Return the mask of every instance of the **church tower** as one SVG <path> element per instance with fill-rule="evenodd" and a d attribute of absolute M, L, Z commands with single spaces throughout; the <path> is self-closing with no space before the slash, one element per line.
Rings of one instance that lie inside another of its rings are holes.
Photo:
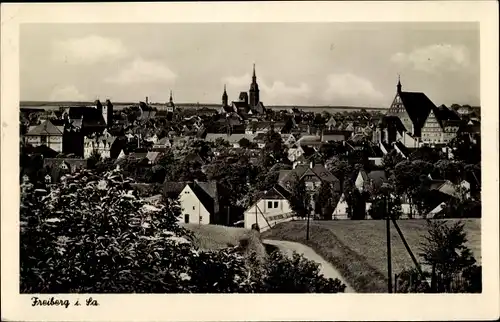
<path fill-rule="evenodd" d="M 226 85 L 224 85 L 224 90 L 222 96 L 222 106 L 224 107 L 228 106 L 228 96 L 226 90 Z"/>
<path fill-rule="evenodd" d="M 252 82 L 250 86 L 249 95 L 249 104 L 251 108 L 255 107 L 260 102 L 259 93 L 259 89 L 256 78 L 255 65 L 254 63 L 253 67 L 253 71 Z"/>
<path fill-rule="evenodd" d="M 400 94 L 402 90 L 402 86 L 400 81 L 400 77 L 398 74 L 398 80 L 397 89 L 397 93 Z"/>

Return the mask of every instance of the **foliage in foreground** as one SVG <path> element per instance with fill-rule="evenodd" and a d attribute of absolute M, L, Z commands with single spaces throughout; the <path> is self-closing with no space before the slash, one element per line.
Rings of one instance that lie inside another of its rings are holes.
<path fill-rule="evenodd" d="M 256 261 L 253 254 L 246 254 L 241 245 L 216 251 L 202 251 L 193 246 L 191 233 L 178 225 L 177 219 L 181 214 L 178 202 L 170 201 L 165 204 L 151 204 L 133 193 L 132 180 L 126 178 L 118 171 L 109 172 L 99 177 L 87 170 L 68 177 L 60 184 L 47 186 L 43 189 L 36 189 L 30 184 L 23 184 L 21 198 L 20 275 L 21 293 L 143 293 L 294 292 L 341 292 L 345 289 L 338 280 L 330 280 L 323 277 L 310 261 L 299 257 L 291 259 L 272 257 L 267 261 Z"/>
<path fill-rule="evenodd" d="M 426 265 L 433 268 L 432 272 L 424 271 L 423 277 L 414 269 L 407 269 L 398 274 L 398 292 L 440 292 L 463 293 L 480 293 L 482 289 L 482 267 L 476 264 L 476 260 L 472 255 L 472 251 L 465 245 L 467 240 L 463 222 L 457 222 L 452 225 L 447 225 L 445 222 L 428 220 L 429 231 L 422 244 L 419 255 L 423 260 Z"/>

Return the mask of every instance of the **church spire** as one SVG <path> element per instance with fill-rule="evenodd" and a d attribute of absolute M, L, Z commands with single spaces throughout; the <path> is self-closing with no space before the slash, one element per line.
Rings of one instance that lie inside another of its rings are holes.
<path fill-rule="evenodd" d="M 172 91 L 171 89 L 170 91 L 170 95 L 169 102 L 173 102 Z"/>
<path fill-rule="evenodd" d="M 398 94 L 401 93 L 402 87 L 400 80 L 400 76 L 398 73 L 398 77 L 397 92 Z"/>
<path fill-rule="evenodd" d="M 253 67 L 253 79 L 255 80 L 256 79 L 255 64 L 254 62 Z"/>
<path fill-rule="evenodd" d="M 223 106 L 227 106 L 228 104 L 228 96 L 226 90 L 226 84 L 224 84 L 224 89 L 222 97 L 222 102 Z"/>

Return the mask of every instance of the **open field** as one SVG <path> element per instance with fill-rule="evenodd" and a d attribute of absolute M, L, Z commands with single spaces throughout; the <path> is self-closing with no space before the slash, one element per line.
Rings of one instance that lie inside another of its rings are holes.
<path fill-rule="evenodd" d="M 310 246 L 320 255 L 334 265 L 346 280 L 358 292 L 386 292 L 387 286 L 386 228 L 385 221 L 356 221 L 347 220 L 343 221 L 323 221 L 311 222 L 310 231 L 310 240 L 306 242 L 306 221 L 294 221 L 280 224 L 263 234 L 262 238 L 296 241 Z M 399 220 L 398 224 L 417 259 L 420 245 L 427 232 L 426 220 Z M 393 274 L 397 273 L 406 267 L 412 267 L 413 263 L 393 225 L 391 223 L 392 267 Z M 481 226 L 480 219 L 464 220 L 465 228 L 468 233 L 468 245 L 472 250 L 477 261 L 481 263 Z"/>

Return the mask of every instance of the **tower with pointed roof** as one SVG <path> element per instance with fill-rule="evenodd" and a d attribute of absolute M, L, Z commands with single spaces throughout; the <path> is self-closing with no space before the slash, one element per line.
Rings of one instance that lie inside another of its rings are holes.
<path fill-rule="evenodd" d="M 222 96 L 222 106 L 224 107 L 228 106 L 228 96 L 226 90 L 226 86 L 224 83 L 224 90 Z"/>
<path fill-rule="evenodd" d="M 400 80 L 400 75 L 398 75 L 398 80 L 397 89 L 397 93 L 400 94 L 402 90 L 402 86 Z"/>
<path fill-rule="evenodd" d="M 255 64 L 253 64 L 253 71 L 252 82 L 250 86 L 249 93 L 249 102 L 250 108 L 255 108 L 253 107 L 257 106 L 260 101 L 259 93 L 259 89 L 257 81 L 255 68 Z"/>

